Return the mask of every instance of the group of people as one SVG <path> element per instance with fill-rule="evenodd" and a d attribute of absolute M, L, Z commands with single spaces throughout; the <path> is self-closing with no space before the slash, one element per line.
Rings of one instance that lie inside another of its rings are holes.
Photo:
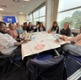
<path fill-rule="evenodd" d="M 1 21 L 0 22 L 0 53 L 6 55 L 15 54 L 13 53 L 21 55 L 21 48 L 20 50 L 21 46 L 20 48 L 21 44 L 27 43 L 29 40 L 24 40 L 21 42 L 18 40 L 20 39 L 19 36 L 21 34 L 25 31 L 30 32 L 34 31 L 33 32 L 41 31 L 45 31 L 46 30 L 42 22 L 38 22 L 37 21 L 36 26 L 32 25 L 32 24 L 30 21 L 28 25 L 27 22 L 24 22 L 22 27 L 18 21 L 18 24 L 17 22 L 15 26 L 13 23 L 9 23 L 9 28 L 6 28 L 6 23 Z"/>
<path fill-rule="evenodd" d="M 43 31 L 45 31 L 46 30 L 43 24 L 43 22 L 38 22 L 40 21 L 36 22 L 36 25 L 33 25 L 32 22 L 29 22 L 28 26 L 26 21 L 24 24 L 23 22 L 23 30 L 26 30 L 28 32 L 35 32 L 40 31 L 38 32 Z"/>
<path fill-rule="evenodd" d="M 18 34 L 17 33 L 14 27 L 14 24 L 9 24 L 9 26 L 10 26 L 11 30 L 9 30 L 9 34 L 8 33 L 7 29 L 6 29 L 6 24 L 4 22 L 0 21 L 0 53 L 4 54 L 4 55 L 10 55 L 10 54 L 19 54 L 20 55 L 21 53 L 20 52 L 21 52 L 21 50 L 20 47 L 17 47 L 20 46 L 21 44 L 28 42 L 28 40 L 23 40 L 23 42 L 19 42 L 15 39 Z M 16 33 L 13 35 L 13 33 Z M 10 34 L 10 35 L 9 35 Z"/>
<path fill-rule="evenodd" d="M 15 25 L 12 23 L 9 24 L 9 30 L 7 30 L 7 33 L 12 36 L 15 40 L 18 40 L 20 33 L 21 35 L 24 31 L 31 32 L 37 32 L 46 31 L 46 29 L 44 25 L 43 26 L 43 22 L 38 22 L 40 21 L 36 22 L 36 25 L 33 25 L 32 22 L 28 22 L 30 23 L 28 25 L 27 22 L 24 22 L 22 26 L 21 26 L 19 22 L 15 24 L 17 25 Z M 69 23 L 67 22 L 64 23 L 64 26 L 62 30 L 59 30 L 59 27 L 57 22 L 55 21 L 54 20 L 53 25 L 48 32 L 53 32 L 63 34 L 61 35 L 71 36 L 71 31 L 69 27 Z"/>
<path fill-rule="evenodd" d="M 6 29 L 6 24 L 4 22 L 0 21 L 0 52 L 3 54 L 7 55 L 13 53 L 17 54 L 21 52 L 21 48 L 20 50 L 19 47 L 17 47 L 24 43 L 28 42 L 28 40 L 23 40 L 23 42 L 19 42 L 18 40 L 19 38 L 19 34 L 21 34 L 25 31 L 24 30 L 28 32 L 32 32 L 33 31 L 35 32 L 40 31 L 38 32 L 42 31 L 46 31 L 46 29 L 43 24 L 43 23 L 38 21 L 36 24 L 36 26 L 32 25 L 32 24 L 30 21 L 28 25 L 27 22 L 24 22 L 22 27 L 19 22 L 15 24 L 17 25 L 16 26 L 12 23 L 9 24 L 9 30 Z M 71 35 L 71 31 L 69 27 L 69 23 L 67 22 L 64 23 L 64 25 L 63 29 L 59 30 L 59 27 L 56 21 L 54 21 L 53 24 L 52 28 L 47 32 L 53 32 L 53 31 L 57 33 L 59 33 L 63 35 L 61 38 L 62 39 L 65 41 L 68 41 L 66 40 L 70 41 L 74 41 L 76 43 L 74 45 L 70 44 L 67 44 L 63 46 L 63 49 L 66 51 L 70 49 L 71 50 L 72 48 L 72 54 L 75 50 L 76 53 L 78 51 L 81 56 L 80 51 L 81 53 L 81 51 L 80 47 L 81 49 L 81 34 L 80 34 L 77 36 L 70 39 L 68 39 L 68 35 L 69 37 Z"/>
<path fill-rule="evenodd" d="M 69 27 L 69 23 L 67 22 L 65 22 L 63 27 L 60 31 L 59 28 L 58 23 L 55 21 L 54 20 L 52 28 L 47 32 L 53 32 L 67 36 L 71 36 L 71 29 Z"/>
<path fill-rule="evenodd" d="M 15 40 L 18 40 L 20 33 L 21 35 L 24 31 L 31 32 L 35 32 L 40 31 L 38 32 L 42 31 L 45 31 L 46 30 L 42 22 L 37 22 L 36 25 L 37 26 L 33 25 L 30 21 L 28 25 L 27 22 L 24 22 L 22 26 L 21 26 L 19 22 L 15 24 L 17 25 L 16 26 L 12 23 L 9 24 L 9 30 L 7 30 L 7 33 L 12 36 Z"/>

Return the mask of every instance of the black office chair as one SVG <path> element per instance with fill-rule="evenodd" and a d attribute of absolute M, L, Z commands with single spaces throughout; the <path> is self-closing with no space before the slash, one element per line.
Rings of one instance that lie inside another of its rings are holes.
<path fill-rule="evenodd" d="M 14 63 L 14 62 L 22 59 L 21 54 L 20 56 L 16 56 L 15 52 L 14 54 L 5 55 L 0 52 L 0 59 L 4 59 L 12 63 Z"/>
<path fill-rule="evenodd" d="M 0 66 L 5 64 L 6 62 L 7 61 L 8 61 L 12 63 L 13 62 L 15 58 L 15 54 L 5 55 L 0 52 Z M 4 62 L 3 63 L 3 61 L 4 61 Z"/>
<path fill-rule="evenodd" d="M 0 54 L 0 67 L 2 71 L 2 72 L 9 71 L 10 71 L 11 67 L 9 66 L 8 65 L 12 64 L 11 65 L 13 66 L 14 64 L 15 66 L 24 70 L 26 69 L 23 69 L 20 63 L 20 62 L 22 59 L 21 54 L 20 56 L 16 56 L 16 54 L 13 54 L 5 55 L 1 53 Z M 7 65 L 9 67 L 6 67 L 6 65 Z"/>
<path fill-rule="evenodd" d="M 64 73 L 65 69 L 64 71 L 65 67 L 64 69 L 64 63 L 63 56 L 59 56 L 61 55 L 57 56 L 54 58 L 55 57 L 51 58 L 47 59 L 49 60 L 45 60 L 31 59 L 28 63 L 27 61 L 26 67 L 27 65 L 27 80 L 66 80 L 66 77 L 63 75 L 67 73 Z"/>

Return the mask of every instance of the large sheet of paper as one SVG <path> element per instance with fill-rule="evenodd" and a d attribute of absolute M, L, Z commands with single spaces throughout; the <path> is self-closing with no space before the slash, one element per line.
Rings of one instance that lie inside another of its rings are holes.
<path fill-rule="evenodd" d="M 67 43 L 62 41 L 60 42 L 56 42 L 54 36 L 54 34 L 49 34 L 45 32 L 35 32 L 37 33 L 33 33 L 32 35 L 30 34 L 32 33 L 28 34 L 32 36 L 33 35 L 34 39 L 28 42 L 29 43 L 22 44 L 22 59 L 24 59 L 24 57 L 36 54 L 40 54 L 38 53 L 52 49 L 59 48 L 61 45 Z M 42 47 L 42 45 L 43 45 L 43 46 Z"/>

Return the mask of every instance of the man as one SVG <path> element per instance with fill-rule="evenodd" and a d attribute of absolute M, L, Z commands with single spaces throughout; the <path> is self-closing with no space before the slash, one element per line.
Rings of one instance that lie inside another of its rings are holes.
<path fill-rule="evenodd" d="M 74 42 L 74 44 L 69 43 L 71 44 L 65 44 L 63 47 L 64 50 L 67 51 L 71 54 L 77 56 L 81 56 L 81 34 L 80 34 L 75 37 L 71 38 L 64 36 L 61 37 L 61 39 L 64 39 L 62 40 L 67 41 Z"/>
<path fill-rule="evenodd" d="M 15 29 L 15 25 L 11 23 L 10 22 L 9 27 L 8 34 L 14 38 L 16 40 L 18 40 L 18 36 L 19 36 L 16 30 Z"/>
<path fill-rule="evenodd" d="M 18 42 L 11 36 L 7 34 L 6 33 L 6 24 L 5 23 L 0 21 L 0 52 L 5 55 L 14 54 L 20 54 L 21 53 L 21 49 L 17 46 L 21 46 L 20 45 L 27 42 L 27 40 L 25 40 L 22 42 Z"/>

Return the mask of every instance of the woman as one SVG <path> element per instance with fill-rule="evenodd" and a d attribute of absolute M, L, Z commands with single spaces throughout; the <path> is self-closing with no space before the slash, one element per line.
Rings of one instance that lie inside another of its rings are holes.
<path fill-rule="evenodd" d="M 71 36 L 71 31 L 69 27 L 69 23 L 67 22 L 64 23 L 64 27 L 60 32 L 61 34 L 67 36 Z"/>
<path fill-rule="evenodd" d="M 27 31 L 28 33 L 28 29 L 27 22 L 24 22 L 23 25 L 23 30 Z"/>
<path fill-rule="evenodd" d="M 18 34 L 16 30 L 15 31 L 15 27 L 14 24 L 10 23 L 9 26 L 8 34 L 12 36 L 16 41 L 18 37 Z"/>
<path fill-rule="evenodd" d="M 53 25 L 51 29 L 51 32 L 54 31 L 57 33 L 59 33 L 59 29 L 58 25 L 56 21 L 55 22 L 54 20 Z"/>
<path fill-rule="evenodd" d="M 44 31 L 46 30 L 43 24 L 43 22 L 40 22 L 39 29 L 38 27 L 39 32 Z"/>
<path fill-rule="evenodd" d="M 24 32 L 22 27 L 21 26 L 19 22 L 16 24 L 16 29 L 18 33 L 18 34 L 22 34 Z"/>
<path fill-rule="evenodd" d="M 36 22 L 36 26 L 35 33 L 36 31 L 39 32 L 39 28 L 40 22 L 38 21 Z"/>
<path fill-rule="evenodd" d="M 28 32 L 30 32 L 34 30 L 33 27 L 32 23 L 30 22 L 29 21 L 28 28 Z"/>

